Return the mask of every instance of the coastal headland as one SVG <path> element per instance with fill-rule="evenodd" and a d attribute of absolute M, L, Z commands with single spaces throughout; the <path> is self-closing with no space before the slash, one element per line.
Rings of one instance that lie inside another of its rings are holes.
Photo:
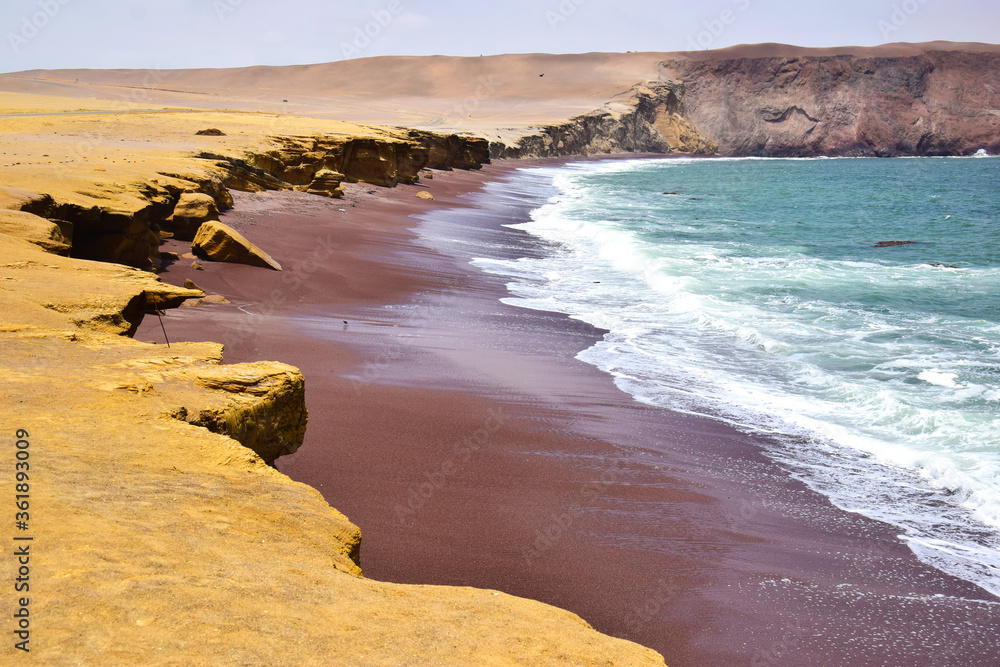
<path fill-rule="evenodd" d="M 502 178 L 505 160 L 624 153 L 763 155 L 964 154 L 1000 150 L 1000 93 L 984 78 L 997 71 L 998 46 L 937 44 L 817 51 L 769 45 L 706 53 L 364 59 L 328 65 L 240 70 L 27 72 L 0 76 L 0 339 L 5 377 L 1 401 L 11 471 L 3 492 L 28 506 L 8 536 L 30 546 L 30 580 L 0 603 L 25 646 L 0 648 L 42 664 L 506 664 L 664 664 L 657 652 L 593 629 L 676 649 L 680 665 L 709 654 L 748 664 L 809 643 L 797 627 L 753 620 L 750 606 L 734 610 L 747 629 L 723 648 L 705 646 L 697 631 L 724 603 L 718 570 L 698 570 L 698 549 L 658 562 L 664 570 L 643 590 L 627 550 L 592 551 L 583 510 L 566 511 L 565 497 L 605 508 L 643 488 L 649 502 L 673 502 L 678 510 L 718 506 L 727 483 L 710 492 L 663 480 L 657 463 L 623 457 L 605 419 L 570 419 L 575 393 L 555 380 L 496 399 L 450 382 L 420 386 L 420 346 L 312 335 L 285 349 L 287 329 L 313 317 L 327 326 L 334 311 L 343 336 L 380 330 L 373 310 L 476 281 L 451 258 L 421 270 L 408 216 L 431 207 L 465 206 L 484 178 Z M 208 221 L 220 217 L 280 264 L 281 272 L 192 256 L 190 220 L 200 195 Z M 956 600 L 977 599 L 974 587 L 943 577 L 891 544 L 879 553 L 927 596 L 944 589 Z M 710 533 L 736 533 L 735 543 L 775 540 L 777 531 L 753 535 L 723 518 L 769 511 L 740 487 L 725 511 L 697 510 L 687 519 L 723 519 Z M 449 514 L 488 485 L 497 497 L 480 525 L 449 528 Z M 752 445 L 712 426 L 667 419 L 679 443 L 689 435 L 751 452 Z M 587 466 L 526 462 L 524 452 L 547 450 L 621 465 L 592 479 Z M 607 602 L 618 588 L 640 612 L 615 624 Z M 434 506 L 395 492 L 424 482 L 448 501 Z M 614 388 L 594 373 L 578 388 L 600 405 Z M 521 509 L 536 518 L 529 543 L 509 543 Z M 361 531 L 349 520 L 360 513 L 377 528 L 361 559 Z M 765 646 L 742 655 L 733 647 L 758 631 L 769 636 Z M 342 468 L 346 517 L 327 502 Z M 574 601 L 558 593 L 576 573 L 589 593 Z M 638 431 L 661 428 L 661 417 L 644 410 L 633 414 Z M 582 330 L 557 339 L 563 352 L 599 333 Z M 380 439 L 390 442 L 401 467 L 381 467 Z M 937 613 L 967 620 L 978 612 L 941 602 Z M 380 577 L 409 584 L 385 583 L 361 576 L 370 557 Z M 679 612 L 693 589 L 702 591 L 689 619 Z M 14 582 L 22 565 L 6 557 L 1 575 Z M 463 467 L 487 449 L 491 470 Z M 532 391 L 562 399 L 524 405 Z M 508 593 L 575 607 L 579 615 Z M 409 323 L 414 332 L 442 336 L 442 329 Z M 675 612 L 676 626 L 665 631 L 657 618 Z M 810 571 L 799 560 L 774 569 Z M 552 479 L 562 484 L 559 495 L 543 492 Z M 406 441 L 406 426 L 428 429 Z M 471 546 L 473 533 L 496 537 Z"/>

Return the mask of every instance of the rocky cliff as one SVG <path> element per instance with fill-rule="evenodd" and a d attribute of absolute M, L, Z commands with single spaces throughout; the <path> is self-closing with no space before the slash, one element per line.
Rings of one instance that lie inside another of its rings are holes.
<path fill-rule="evenodd" d="M 993 154 L 1000 153 L 1000 51 L 984 49 L 955 49 L 944 45 L 897 54 L 868 50 L 812 54 L 812 50 L 775 46 L 762 55 L 726 52 L 699 54 L 664 61 L 665 70 L 686 84 L 684 101 L 689 122 L 718 146 L 718 154 L 736 156 L 851 156 L 968 155 L 984 149 Z"/>
<path fill-rule="evenodd" d="M 493 158 L 636 152 L 788 157 L 823 156 L 967 155 L 982 150 L 1000 154 L 1000 49 L 981 45 L 902 45 L 863 49 L 803 49 L 779 44 L 670 55 L 659 62 L 658 76 L 634 84 L 630 92 L 615 98 L 595 111 L 540 128 L 518 139 L 515 145 L 493 142 L 490 151 Z"/>
<path fill-rule="evenodd" d="M 291 189 L 338 197 L 341 181 L 364 182 L 387 187 L 416 181 L 422 168 L 474 168 L 488 158 L 486 141 L 478 138 L 272 116 L 250 116 L 243 114 L 206 114 L 202 119 L 182 110 L 132 115 L 117 113 L 82 118 L 72 115 L 11 115 L 4 122 L 7 140 L 24 159 L 4 164 L 4 189 L 0 194 L 0 229 L 18 233 L 42 246 L 77 258 L 116 262 L 140 268 L 159 268 L 160 231 L 187 233 L 182 217 L 173 215 L 183 194 L 202 193 L 211 196 L 220 212 L 233 206 L 229 189 L 253 191 Z M 198 123 L 223 125 L 230 133 L 198 136 Z M 59 131 L 40 132 L 41 127 L 53 127 L 57 120 Z M 136 135 L 148 137 L 145 141 L 132 139 Z"/>
<path fill-rule="evenodd" d="M 600 109 L 573 118 L 564 123 L 541 128 L 518 139 L 516 145 L 511 146 L 499 141 L 490 143 L 490 155 L 493 159 L 622 153 L 658 153 L 711 154 L 716 152 L 717 146 L 701 134 L 686 116 L 684 85 L 676 81 L 652 81 L 635 85 L 623 99 L 610 102 Z"/>
<path fill-rule="evenodd" d="M 204 293 L 165 284 L 149 271 L 72 256 L 80 252 L 152 266 L 160 229 L 184 193 L 201 192 L 223 207 L 232 203 L 228 188 L 305 188 L 343 178 L 390 183 L 412 179 L 442 145 L 438 163 L 485 149 L 485 143 L 435 137 L 431 146 L 394 131 L 300 120 L 182 112 L 150 116 L 58 114 L 0 119 L 6 164 L 0 167 L 0 416 L 5 431 L 8 472 L 0 491 L 25 504 L 16 544 L 25 556 L 0 559 L 0 579 L 25 585 L 0 600 L 0 614 L 17 620 L 25 654 L 7 644 L 2 653 L 44 665 L 413 664 L 663 665 L 661 656 L 635 644 L 599 634 L 570 612 L 493 591 L 381 583 L 363 578 L 360 566 L 360 531 L 312 488 L 292 481 L 267 464 L 300 446 L 307 423 L 304 379 L 298 369 L 276 362 L 223 365 L 222 346 L 214 343 L 147 344 L 128 337 L 142 319 Z M 82 128 L 100 128 L 78 151 Z M 200 128 L 223 126 L 225 134 L 195 135 Z"/>

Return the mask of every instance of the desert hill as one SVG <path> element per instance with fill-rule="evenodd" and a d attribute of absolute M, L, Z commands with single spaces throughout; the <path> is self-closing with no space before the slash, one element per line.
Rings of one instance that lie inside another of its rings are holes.
<path fill-rule="evenodd" d="M 1000 64 L 1000 46 L 975 43 L 932 43 L 812 49 L 778 44 L 759 44 L 696 52 L 558 55 L 530 54 L 477 57 L 377 57 L 303 66 L 178 70 L 52 70 L 0 75 L 0 90 L 84 98 L 83 107 L 97 100 L 112 101 L 135 108 L 166 106 L 267 112 L 474 134 L 494 142 L 493 156 L 594 153 L 616 150 L 706 152 L 711 146 L 724 155 L 875 155 L 963 153 L 1000 148 L 1000 93 L 993 83 Z M 546 128 L 554 128 L 562 139 L 546 139 Z M 581 135 L 574 130 L 581 118 L 588 127 Z"/>

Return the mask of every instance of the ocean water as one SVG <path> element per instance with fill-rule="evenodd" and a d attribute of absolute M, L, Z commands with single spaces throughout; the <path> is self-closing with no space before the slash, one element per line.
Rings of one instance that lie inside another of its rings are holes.
<path fill-rule="evenodd" d="M 744 430 L 768 434 L 768 455 L 841 507 L 897 525 L 900 537 L 922 560 L 1000 596 L 1000 157 L 891 159 L 678 159 L 607 161 L 522 169 L 514 178 L 536 193 L 543 187 L 553 194 L 520 228 L 537 238 L 540 251 L 517 259 L 480 258 L 473 262 L 484 270 L 507 277 L 513 306 L 562 312 L 608 330 L 603 339 L 578 357 L 613 375 L 618 386 L 643 402 L 724 420 Z"/>

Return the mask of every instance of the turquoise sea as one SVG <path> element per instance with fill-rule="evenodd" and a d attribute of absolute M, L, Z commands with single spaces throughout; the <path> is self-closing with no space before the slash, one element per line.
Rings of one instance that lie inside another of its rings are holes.
<path fill-rule="evenodd" d="M 767 434 L 768 455 L 837 505 L 898 526 L 900 536 L 922 560 L 1000 595 L 1000 157 L 887 159 L 667 159 L 588 162 L 521 169 L 515 178 L 554 195 L 519 227 L 538 239 L 542 252 L 518 259 L 478 259 L 475 265 L 508 278 L 513 305 L 567 313 L 609 331 L 602 340 L 578 356 L 614 376 L 619 387 L 643 402 L 724 420 L 750 432 Z"/>

